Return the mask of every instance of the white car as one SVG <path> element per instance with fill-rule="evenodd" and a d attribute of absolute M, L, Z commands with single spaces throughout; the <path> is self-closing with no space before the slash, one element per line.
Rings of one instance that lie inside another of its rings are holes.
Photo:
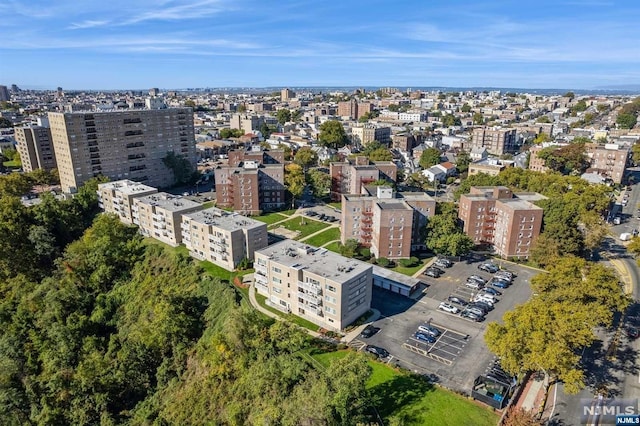
<path fill-rule="evenodd" d="M 448 303 L 444 302 L 443 302 L 439 305 L 438 309 L 443 310 L 443 311 L 455 314 L 459 313 L 459 309 L 456 307 Z"/>

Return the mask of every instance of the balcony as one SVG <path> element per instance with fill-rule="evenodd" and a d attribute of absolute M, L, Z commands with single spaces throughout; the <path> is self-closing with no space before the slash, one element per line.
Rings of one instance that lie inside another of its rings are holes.
<path fill-rule="evenodd" d="M 370 211 L 366 210 L 362 212 L 363 215 L 369 217 L 373 216 L 373 211 Z"/>
<path fill-rule="evenodd" d="M 304 292 L 299 289 L 298 294 L 298 298 L 303 300 L 311 305 L 315 307 L 322 305 L 322 299 L 315 296 L 311 294 L 307 293 Z"/>
<path fill-rule="evenodd" d="M 315 284 L 305 282 L 301 281 L 298 281 L 298 287 L 303 289 L 307 292 L 315 296 L 319 296 L 322 294 L 322 290 L 320 286 Z"/>

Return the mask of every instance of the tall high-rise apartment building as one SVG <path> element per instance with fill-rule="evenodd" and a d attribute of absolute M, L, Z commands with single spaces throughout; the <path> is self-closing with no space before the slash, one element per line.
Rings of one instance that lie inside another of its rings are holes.
<path fill-rule="evenodd" d="M 281 90 L 281 101 L 284 102 L 288 101 L 296 96 L 294 92 L 287 88 L 285 88 Z"/>
<path fill-rule="evenodd" d="M 349 117 L 354 120 L 356 120 L 360 118 L 366 114 L 372 111 L 373 107 L 371 103 L 367 102 L 362 102 L 358 103 L 356 100 L 352 99 L 351 101 L 338 102 L 338 115 L 344 117 Z"/>
<path fill-rule="evenodd" d="M 51 170 L 57 167 L 57 163 L 52 140 L 50 128 L 39 126 L 29 126 L 27 127 L 16 127 L 14 130 L 15 138 L 17 142 L 17 149 L 20 155 L 23 171 L 30 172 L 37 169 Z"/>
<path fill-rule="evenodd" d="M 191 108 L 169 108 L 167 109 L 142 109 L 100 112 L 81 112 L 49 113 L 49 119 L 54 148 L 63 192 L 74 192 L 86 181 L 94 176 L 103 175 L 115 180 L 126 179 L 142 182 L 155 187 L 167 187 L 175 182 L 173 171 L 164 164 L 163 160 L 170 151 L 184 157 L 194 170 L 197 162 L 193 122 L 193 113 Z"/>
<path fill-rule="evenodd" d="M 8 86 L 0 85 L 0 101 L 9 101 L 10 99 L 10 94 L 7 87 Z"/>

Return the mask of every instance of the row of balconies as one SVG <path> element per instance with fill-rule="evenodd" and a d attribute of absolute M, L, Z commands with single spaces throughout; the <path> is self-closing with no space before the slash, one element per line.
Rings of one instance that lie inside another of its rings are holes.
<path fill-rule="evenodd" d="M 322 294 L 322 290 L 320 286 L 315 284 L 310 283 L 301 281 L 298 281 L 299 292 L 301 288 L 306 291 L 316 296 L 318 296 Z"/>

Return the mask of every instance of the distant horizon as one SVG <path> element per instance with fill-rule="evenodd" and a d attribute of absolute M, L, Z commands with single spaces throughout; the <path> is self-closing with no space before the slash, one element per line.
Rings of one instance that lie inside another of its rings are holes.
<path fill-rule="evenodd" d="M 293 87 L 393 86 L 398 87 L 497 87 L 541 90 L 567 87 L 586 92 L 640 83 L 640 3 L 616 0 L 542 0 L 535 2 L 516 2 L 459 0 L 455 2 L 409 0 L 392 3 L 385 0 L 355 0 L 344 2 L 316 2 L 253 0 L 113 0 L 106 2 L 95 0 L 15 0 L 0 3 L 2 38 L 0 46 L 0 82 L 36 87 L 97 88 L 112 90 L 134 87 L 282 87 L 284 83 Z"/>
<path fill-rule="evenodd" d="M 115 88 L 103 89 L 83 88 L 79 89 L 62 87 L 63 92 L 115 92 L 138 91 L 147 92 L 153 87 L 158 88 L 161 92 L 174 91 L 182 92 L 225 91 L 232 91 L 238 93 L 245 91 L 257 91 L 272 92 L 287 88 L 293 90 L 322 91 L 353 91 L 359 89 L 364 89 L 368 91 L 373 91 L 389 87 L 394 88 L 402 92 L 410 91 L 473 91 L 477 92 L 488 91 L 513 92 L 522 94 L 527 92 L 545 95 L 563 94 L 569 92 L 573 92 L 577 95 L 631 95 L 640 94 L 640 85 L 631 85 L 624 87 L 603 87 L 590 89 L 578 88 L 533 88 L 478 86 L 402 86 L 384 85 L 378 86 L 348 85 L 326 86 L 321 85 L 313 86 L 284 86 L 277 86 L 196 86 L 179 88 L 175 87 L 159 87 L 153 86 L 141 88 Z M 27 85 L 23 86 L 17 83 L 5 84 L 8 88 L 11 84 L 15 84 L 22 90 L 45 91 L 56 91 L 59 86 L 52 88 L 47 88 Z"/>

